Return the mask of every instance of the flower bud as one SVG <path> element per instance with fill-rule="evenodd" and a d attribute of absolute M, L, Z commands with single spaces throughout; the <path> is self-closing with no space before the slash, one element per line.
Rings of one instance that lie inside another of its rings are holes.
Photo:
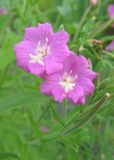
<path fill-rule="evenodd" d="M 88 0 L 90 1 L 90 5 L 93 6 L 95 6 L 97 4 L 98 0 Z"/>

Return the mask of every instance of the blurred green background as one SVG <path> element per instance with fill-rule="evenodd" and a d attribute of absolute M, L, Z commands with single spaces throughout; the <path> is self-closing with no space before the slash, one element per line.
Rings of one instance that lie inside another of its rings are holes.
<path fill-rule="evenodd" d="M 52 24 L 54 31 L 58 31 L 62 26 L 70 35 L 69 47 L 77 53 L 82 46 L 86 48 L 82 53 L 83 54 L 90 58 L 93 64 L 93 69 L 100 74 L 100 79 L 93 97 L 91 101 L 91 104 L 100 99 L 104 93 L 108 92 L 112 94 L 114 89 L 114 57 L 110 58 L 104 54 L 100 60 L 97 54 L 97 48 L 87 48 L 84 46 L 86 42 L 92 38 L 91 35 L 97 28 L 100 28 L 100 24 L 106 22 L 109 18 L 107 14 L 107 5 L 114 2 L 114 1 L 106 0 L 102 0 L 90 10 L 83 20 L 82 17 L 87 10 L 89 6 L 88 0 L 14 0 L 0 0 L 0 159 L 13 160 L 13 159 L 26 160 L 114 160 L 114 102 L 113 98 L 106 102 L 100 112 L 87 124 L 73 133 L 60 139 L 50 139 L 43 141 L 38 141 L 37 137 L 39 133 L 37 130 L 36 122 L 43 135 L 47 134 L 49 131 L 53 132 L 57 123 L 56 119 L 53 115 L 52 110 L 49 109 L 41 120 L 42 113 L 49 104 L 50 98 L 45 96 L 40 93 L 39 86 L 41 79 L 27 73 L 16 66 L 13 48 L 15 44 L 22 40 L 24 32 L 24 28 L 30 26 L 35 26 L 39 23 L 43 23 L 48 22 Z M 104 33 L 98 34 L 95 38 L 100 39 L 105 36 L 114 34 L 114 30 L 110 26 Z M 74 112 L 83 112 L 84 107 L 80 109 L 74 105 L 71 110 Z M 55 104 L 58 112 L 60 105 Z M 108 42 L 106 42 L 103 47 L 104 50 Z M 92 56 L 90 52 L 95 52 Z"/>

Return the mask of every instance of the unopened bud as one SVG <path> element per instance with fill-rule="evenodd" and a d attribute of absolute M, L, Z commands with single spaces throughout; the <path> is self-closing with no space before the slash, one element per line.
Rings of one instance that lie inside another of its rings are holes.
<path fill-rule="evenodd" d="M 93 6 L 95 6 L 97 4 L 98 0 L 88 0 L 90 1 L 90 5 Z"/>

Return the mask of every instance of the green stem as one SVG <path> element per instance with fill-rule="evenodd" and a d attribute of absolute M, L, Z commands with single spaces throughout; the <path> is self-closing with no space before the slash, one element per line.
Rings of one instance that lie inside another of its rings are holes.
<path fill-rule="evenodd" d="M 109 41 L 114 40 L 114 36 L 106 36 L 100 39 L 101 40 L 104 42 L 105 42 Z"/>
<path fill-rule="evenodd" d="M 27 9 L 29 5 L 29 1 L 28 0 L 24 0 L 23 7 L 23 15 L 25 16 Z"/>
<path fill-rule="evenodd" d="M 9 64 L 5 69 L 1 80 L 0 81 L 0 89 L 3 84 L 7 74 L 9 68 Z"/>
<path fill-rule="evenodd" d="M 65 100 L 62 105 L 62 108 L 64 120 L 64 125 L 66 125 L 67 112 L 67 109 L 66 100 Z"/>
<path fill-rule="evenodd" d="M 66 125 L 67 113 L 67 106 L 65 102 L 63 103 L 65 103 L 64 108 L 64 124 Z"/>
<path fill-rule="evenodd" d="M 36 140 L 46 141 L 51 140 L 56 138 L 60 138 L 61 136 L 66 135 L 79 128 L 83 125 L 95 115 L 99 110 L 103 104 L 110 96 L 110 94 L 106 93 L 94 108 L 88 112 L 87 113 L 85 116 L 81 116 L 83 117 L 79 119 L 81 120 L 76 121 L 78 122 L 74 124 L 70 127 L 66 127 L 61 130 L 57 132 L 52 133 L 45 136 L 40 137 Z"/>
<path fill-rule="evenodd" d="M 64 126 L 64 123 L 60 116 L 58 114 L 56 110 L 55 109 L 55 105 L 54 108 L 52 104 L 50 104 L 50 105 L 52 112 L 53 116 L 57 121 L 59 123 L 63 126 Z"/>
<path fill-rule="evenodd" d="M 100 29 L 100 27 L 98 28 L 94 31 L 92 33 L 91 37 L 94 38 L 95 37 L 106 30 L 106 29 L 112 25 L 113 22 L 114 24 L 114 18 L 113 18 L 109 20 L 104 24 L 103 23 Z M 95 33 L 95 31 L 96 31 L 96 32 Z"/>
<path fill-rule="evenodd" d="M 60 14 L 58 14 L 55 22 L 55 28 L 57 28 L 60 22 L 61 18 Z"/>
<path fill-rule="evenodd" d="M 40 136 L 40 132 L 36 126 L 38 126 L 38 125 L 42 118 L 48 110 L 49 108 L 49 104 L 42 113 L 38 119 L 37 122 L 35 122 L 33 121 L 31 116 L 29 116 L 29 118 L 31 122 L 32 125 L 33 123 L 34 129 L 35 131 L 36 129 L 36 135 L 38 139 L 41 135 Z M 29 134 L 27 139 L 31 139 L 29 138 L 31 137 L 33 133 L 33 128 L 30 133 L 31 134 Z"/>
<path fill-rule="evenodd" d="M 42 118 L 48 110 L 49 108 L 49 104 L 42 113 L 37 121 L 37 124 L 39 124 L 39 122 L 40 122 Z"/>
<path fill-rule="evenodd" d="M 78 36 L 82 27 L 83 24 L 87 16 L 91 9 L 91 6 L 89 6 L 85 11 L 82 17 L 78 26 L 78 28 L 75 33 L 73 40 L 75 41 L 75 40 Z"/>
<path fill-rule="evenodd" d="M 111 53 L 107 51 L 103 50 L 102 53 L 103 53 L 108 56 L 109 56 L 114 59 L 114 55 Z"/>
<path fill-rule="evenodd" d="M 28 117 L 30 121 L 32 126 L 37 138 L 41 137 L 40 129 L 38 127 L 37 123 L 30 114 L 29 116 L 28 114 Z M 32 132 L 31 131 L 31 133 L 32 133 Z"/>

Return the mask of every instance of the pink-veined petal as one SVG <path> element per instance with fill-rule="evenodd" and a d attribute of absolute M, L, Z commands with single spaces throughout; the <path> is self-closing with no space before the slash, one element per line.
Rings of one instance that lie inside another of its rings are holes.
<path fill-rule="evenodd" d="M 65 32 L 62 28 L 62 30 L 56 33 L 54 33 L 51 43 L 51 44 L 53 47 L 56 46 L 63 44 L 66 44 L 68 41 L 69 40 L 69 36 L 67 32 Z"/>
<path fill-rule="evenodd" d="M 61 44 L 54 46 L 53 47 L 50 43 L 50 53 L 56 60 L 56 62 L 60 63 L 58 62 L 62 63 L 60 62 L 64 63 L 63 62 L 70 54 L 70 52 L 68 46 L 65 44 Z"/>
<path fill-rule="evenodd" d="M 47 82 L 48 81 L 44 82 L 43 82 L 40 87 L 42 93 L 46 95 L 51 96 L 51 94 L 52 96 L 51 91 L 53 87 L 53 83 Z"/>
<path fill-rule="evenodd" d="M 15 45 L 14 49 L 16 56 L 16 61 L 17 65 L 24 69 L 24 70 L 29 71 L 28 65 L 29 61 L 29 54 L 35 53 L 35 45 L 28 41 L 21 41 L 21 42 Z"/>
<path fill-rule="evenodd" d="M 77 70 L 78 64 L 78 59 L 77 55 L 72 52 L 71 52 L 69 56 L 68 56 L 64 62 L 64 70 L 63 68 L 64 72 L 71 73 L 69 72 L 73 71 L 71 72 L 75 74 Z"/>
<path fill-rule="evenodd" d="M 84 56 L 80 55 L 79 56 L 79 63 L 80 67 L 82 67 L 86 69 L 89 68 L 89 62 L 88 61 Z"/>
<path fill-rule="evenodd" d="M 52 27 L 49 23 L 46 23 L 42 24 L 38 24 L 38 26 L 36 27 L 29 27 L 25 29 L 24 41 L 25 40 L 31 41 L 31 42 L 36 44 L 37 45 L 40 40 L 41 43 L 45 43 L 46 42 L 46 38 L 48 38 L 48 40 L 50 40 L 53 33 Z"/>
<path fill-rule="evenodd" d="M 85 77 L 93 81 L 97 76 L 98 75 L 94 72 L 88 69 L 83 69 L 82 71 L 78 73 L 78 76 Z"/>
<path fill-rule="evenodd" d="M 84 92 L 83 88 L 78 85 L 76 85 L 74 89 L 67 94 L 68 99 L 72 101 L 74 103 L 78 103 L 80 99 L 80 97 L 81 99 L 84 94 Z"/>
<path fill-rule="evenodd" d="M 47 56 L 45 59 L 46 69 L 47 74 L 50 74 L 61 70 L 63 67 L 62 63 L 57 63 L 55 59 L 53 59 L 55 58 L 51 56 Z"/>
<path fill-rule="evenodd" d="M 91 94 L 92 94 L 95 88 L 91 80 L 85 77 L 79 77 L 81 78 L 77 78 L 76 83 L 83 88 L 86 95 Z"/>
<path fill-rule="evenodd" d="M 56 101 L 60 103 L 64 100 L 65 96 L 64 95 L 64 89 L 59 85 L 55 85 L 52 90 L 52 94 L 55 100 Z"/>
<path fill-rule="evenodd" d="M 49 82 L 53 82 L 51 83 L 55 82 L 59 82 L 60 81 L 62 76 L 62 72 L 60 71 L 58 72 L 57 72 L 53 74 L 47 75 L 45 73 L 44 79 Z"/>
<path fill-rule="evenodd" d="M 29 63 L 29 69 L 31 73 L 41 77 L 43 77 L 43 75 L 45 71 L 45 66 L 43 66 L 40 64 L 36 62 L 37 63 Z"/>

